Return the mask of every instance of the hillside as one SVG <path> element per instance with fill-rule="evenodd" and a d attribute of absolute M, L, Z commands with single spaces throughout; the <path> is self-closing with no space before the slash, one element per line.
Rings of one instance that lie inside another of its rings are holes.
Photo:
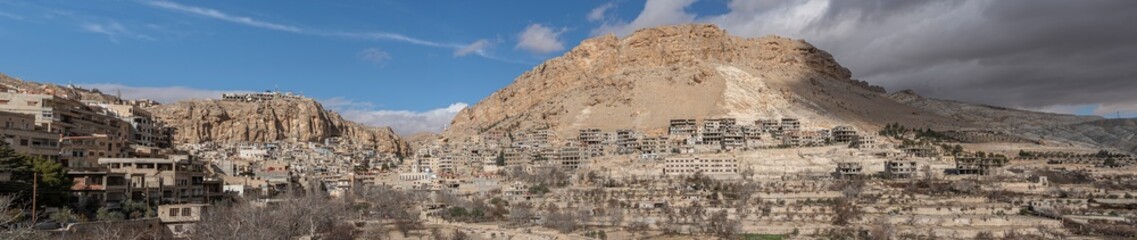
<path fill-rule="evenodd" d="M 315 100 L 304 98 L 295 99 L 278 99 L 254 102 L 225 101 L 221 100 L 190 100 L 169 104 L 156 106 L 150 109 L 163 122 L 176 129 L 174 139 L 175 143 L 295 141 L 310 142 L 318 142 L 331 137 L 341 137 L 354 143 L 372 146 L 383 152 L 394 153 L 405 153 L 409 151 L 407 144 L 388 127 L 369 127 L 342 119 L 339 114 L 325 109 Z"/>
<path fill-rule="evenodd" d="M 899 102 L 931 112 L 947 116 L 988 129 L 997 129 L 1025 137 L 1042 140 L 1052 143 L 1083 147 L 1098 148 L 1102 147 L 1137 153 L 1137 119 L 1105 119 L 1099 116 L 1085 116 L 1039 112 L 1014 109 L 923 97 L 909 90 L 891 93 L 889 97 Z"/>
<path fill-rule="evenodd" d="M 579 128 L 598 128 L 609 130 L 625 128 L 658 133 L 664 131 L 669 119 L 686 118 L 732 117 L 745 121 L 767 118 L 797 117 L 805 124 L 820 127 L 851 125 L 863 128 L 874 128 L 890 122 L 900 122 L 910 126 L 941 128 L 969 127 L 966 123 L 899 103 L 888 98 L 881 89 L 850 78 L 851 72 L 834 61 L 829 54 L 803 41 L 774 36 L 749 39 L 733 36 L 713 25 L 680 25 L 642 29 L 624 38 L 608 35 L 586 40 L 563 56 L 549 60 L 518 77 L 513 83 L 459 113 L 443 135 L 449 138 L 469 137 L 489 130 L 512 131 L 548 127 L 560 135 L 571 136 Z"/>

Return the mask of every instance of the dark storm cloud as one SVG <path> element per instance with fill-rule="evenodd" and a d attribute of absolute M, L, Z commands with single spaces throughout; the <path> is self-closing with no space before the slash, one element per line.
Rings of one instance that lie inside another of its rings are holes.
<path fill-rule="evenodd" d="M 1068 109 L 1072 106 L 1096 105 L 1096 114 L 1116 111 L 1137 112 L 1137 1 L 1125 0 L 1066 1 L 1052 0 L 981 0 L 959 1 L 856 0 L 749 1 L 738 0 L 728 4 L 730 11 L 724 15 L 700 16 L 694 21 L 716 23 L 734 34 L 751 37 L 773 34 L 804 39 L 831 53 L 858 78 L 893 90 L 912 89 L 927 96 L 996 105 L 1034 109 Z"/>

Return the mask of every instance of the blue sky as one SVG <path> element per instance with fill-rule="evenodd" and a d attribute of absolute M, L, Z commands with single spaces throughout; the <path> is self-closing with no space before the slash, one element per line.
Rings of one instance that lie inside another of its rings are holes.
<path fill-rule="evenodd" d="M 943 38 L 917 38 L 909 35 L 960 30 L 959 25 L 998 26 L 998 18 L 972 22 L 957 20 L 983 18 L 1000 9 L 997 1 L 881 4 L 870 1 L 839 1 L 821 0 L 775 1 L 678 0 L 662 1 L 172 1 L 158 0 L 80 1 L 0 1 L 0 72 L 26 80 L 96 87 L 108 92 L 121 91 L 125 96 L 169 100 L 214 97 L 222 91 L 259 91 L 273 89 L 299 92 L 319 100 L 353 120 L 372 125 L 391 125 L 401 132 L 436 131 L 445 126 L 456 111 L 509 84 L 518 75 L 551 57 L 558 56 L 589 36 L 611 33 L 623 36 L 638 28 L 694 22 L 712 22 L 746 38 L 774 34 L 806 39 L 833 54 L 859 78 L 895 90 L 913 87 L 922 95 L 1047 111 L 1104 114 L 1115 111 L 1132 112 L 1132 99 L 1072 99 L 1046 102 L 1027 96 L 994 96 L 961 90 L 1006 80 L 992 80 L 1016 68 L 966 65 L 969 61 L 996 60 L 1007 56 L 979 54 L 961 57 L 958 49 L 945 48 L 951 58 L 923 56 L 936 53 L 886 41 L 900 39 L 937 47 Z M 943 71 L 976 73 L 953 81 L 912 80 L 944 76 Z M 1001 46 L 1007 39 L 978 39 L 968 47 Z M 1053 52 L 1049 44 L 1016 53 Z M 906 26 L 915 19 L 927 22 L 919 27 Z M 894 66 L 914 63 L 903 71 L 893 70 Z M 1032 39 L 1009 39 L 1010 44 L 1025 42 Z M 891 46 L 886 50 L 876 50 L 873 46 Z M 1059 81 L 1053 88 L 1065 88 Z"/>

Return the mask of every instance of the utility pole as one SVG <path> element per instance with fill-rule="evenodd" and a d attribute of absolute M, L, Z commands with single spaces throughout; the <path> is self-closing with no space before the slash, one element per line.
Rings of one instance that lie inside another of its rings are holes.
<path fill-rule="evenodd" d="M 33 226 L 36 222 L 37 218 L 37 200 L 38 180 L 38 176 L 33 169 L 32 173 L 33 175 L 33 182 L 32 203 L 32 222 Z"/>

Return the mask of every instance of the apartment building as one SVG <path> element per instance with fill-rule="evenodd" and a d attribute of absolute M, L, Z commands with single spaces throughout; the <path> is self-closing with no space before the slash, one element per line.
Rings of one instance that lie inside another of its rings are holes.
<path fill-rule="evenodd" d="M 689 175 L 699 173 L 707 175 L 737 175 L 739 171 L 739 161 L 736 159 L 704 159 L 695 157 L 693 158 L 668 158 L 663 161 L 663 173 L 666 175 Z"/>
<path fill-rule="evenodd" d="M 0 111 L 0 121 L 4 125 L 0 125 L 0 135 L 10 148 L 19 153 L 30 156 L 53 160 L 58 160 L 60 153 L 60 134 L 48 132 L 42 127 L 36 126 L 34 115 Z"/>
<path fill-rule="evenodd" d="M 156 202 L 164 204 L 171 203 L 200 203 L 204 202 L 205 193 L 203 185 L 206 173 L 203 163 L 188 156 L 181 155 L 168 158 L 99 158 L 97 162 L 111 173 L 123 174 L 129 179 L 130 199 L 143 200 L 148 199 L 152 202 Z"/>

